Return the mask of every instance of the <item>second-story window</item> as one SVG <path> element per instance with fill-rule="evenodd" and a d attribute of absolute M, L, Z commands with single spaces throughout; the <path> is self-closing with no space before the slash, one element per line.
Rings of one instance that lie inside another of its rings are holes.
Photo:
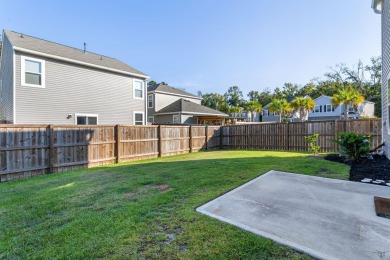
<path fill-rule="evenodd" d="M 263 116 L 269 116 L 269 114 L 268 110 L 263 110 Z"/>
<path fill-rule="evenodd" d="M 333 112 L 334 110 L 332 105 L 330 104 L 328 104 L 328 106 L 327 104 L 325 108 L 327 109 L 324 111 L 329 112 Z"/>
<path fill-rule="evenodd" d="M 153 95 L 148 95 L 148 108 L 153 108 Z"/>
<path fill-rule="evenodd" d="M 144 82 L 141 80 L 134 80 L 134 85 L 133 83 L 134 89 L 134 98 L 136 98 L 140 99 L 144 98 Z"/>
<path fill-rule="evenodd" d="M 316 105 L 314 108 L 314 113 L 318 113 L 322 112 L 322 107 L 320 105 Z"/>
<path fill-rule="evenodd" d="M 21 85 L 23 86 L 44 87 L 45 87 L 45 61 L 39 59 L 22 56 L 21 57 Z"/>

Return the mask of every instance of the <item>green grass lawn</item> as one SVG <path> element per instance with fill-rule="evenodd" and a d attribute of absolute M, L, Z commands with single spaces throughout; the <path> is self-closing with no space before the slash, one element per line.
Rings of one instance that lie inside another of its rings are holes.
<path fill-rule="evenodd" d="M 236 187 L 270 170 L 278 170 L 332 178 L 347 179 L 349 169 L 346 165 L 331 162 L 302 153 L 263 151 L 241 151 L 223 151 L 203 152 L 76 171 L 59 174 L 42 176 L 24 180 L 0 183 L 0 259 L 31 258 L 130 258 L 136 259 L 155 258 L 225 258 L 274 259 L 283 258 L 300 259 L 309 257 L 277 244 L 268 239 L 257 236 L 230 225 L 195 212 L 195 208 Z"/>

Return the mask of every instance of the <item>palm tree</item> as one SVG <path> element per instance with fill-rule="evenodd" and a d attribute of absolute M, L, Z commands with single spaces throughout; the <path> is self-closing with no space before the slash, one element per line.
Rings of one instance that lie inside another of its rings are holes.
<path fill-rule="evenodd" d="M 232 113 L 242 113 L 242 109 L 240 107 L 236 106 L 233 106 L 229 108 L 229 112 Z"/>
<path fill-rule="evenodd" d="M 348 113 L 349 111 L 348 106 L 351 106 L 355 108 L 362 102 L 364 101 L 364 97 L 354 88 L 350 85 L 348 85 L 344 88 L 338 90 L 332 97 L 332 104 L 336 107 L 341 106 L 339 105 L 344 105 L 344 119 L 348 121 Z"/>
<path fill-rule="evenodd" d="M 315 102 L 309 97 L 298 97 L 291 101 L 290 106 L 296 111 L 298 111 L 300 119 L 302 122 L 306 120 L 308 112 L 309 111 L 315 108 Z"/>
<path fill-rule="evenodd" d="M 291 110 L 290 107 L 290 106 L 286 99 L 273 99 L 268 107 L 268 110 L 274 113 L 277 112 L 278 114 L 278 122 L 282 122 L 282 116 L 286 114 Z"/>
<path fill-rule="evenodd" d="M 255 113 L 260 113 L 262 110 L 262 106 L 259 102 L 255 101 L 249 101 L 245 106 L 246 110 L 251 113 L 251 121 L 253 122 L 254 117 Z"/>

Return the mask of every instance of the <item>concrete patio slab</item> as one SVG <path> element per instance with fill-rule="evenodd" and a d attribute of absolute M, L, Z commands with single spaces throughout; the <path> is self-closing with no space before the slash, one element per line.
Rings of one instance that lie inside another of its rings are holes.
<path fill-rule="evenodd" d="M 271 171 L 237 188 L 198 208 L 197 211 L 254 233 L 271 239 L 281 244 L 286 245 L 320 259 L 390 259 L 390 220 L 376 216 L 373 196 L 377 196 L 390 198 L 390 188 L 383 186 L 323 178 L 276 171 Z"/>

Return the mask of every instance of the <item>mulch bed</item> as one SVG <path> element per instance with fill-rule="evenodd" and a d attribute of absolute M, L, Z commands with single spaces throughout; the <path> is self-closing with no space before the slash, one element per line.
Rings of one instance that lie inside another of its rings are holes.
<path fill-rule="evenodd" d="M 368 184 L 369 183 L 388 186 L 385 184 L 390 182 L 390 161 L 384 156 L 377 155 L 373 155 L 373 159 L 363 158 L 357 162 L 352 162 L 348 160 L 343 157 L 341 157 L 337 154 L 331 154 L 324 157 L 324 159 L 332 161 L 346 164 L 351 166 L 349 179 L 352 181 L 360 182 L 366 178 Z M 377 181 L 384 181 L 380 183 L 374 183 Z M 373 181 L 368 181 L 367 179 L 371 179 Z"/>

